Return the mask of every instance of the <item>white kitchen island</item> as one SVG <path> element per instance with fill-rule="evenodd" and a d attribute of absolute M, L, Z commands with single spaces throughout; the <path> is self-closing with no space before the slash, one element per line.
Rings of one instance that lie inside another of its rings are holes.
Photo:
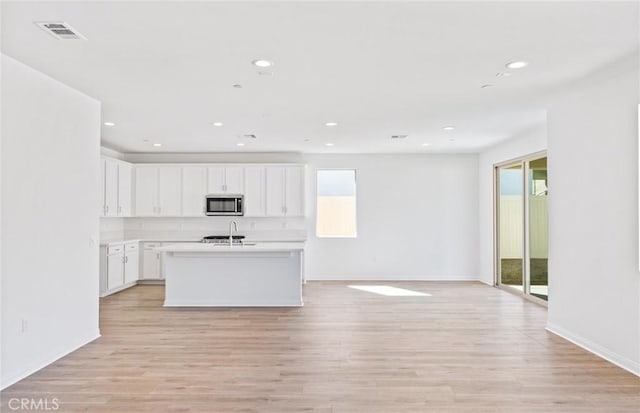
<path fill-rule="evenodd" d="M 304 243 L 284 243 L 273 242 L 230 246 L 217 244 L 195 243 L 183 243 L 169 245 L 156 249 L 164 253 L 165 275 L 165 307 L 242 307 L 303 306 L 302 287 L 304 279 L 303 267 L 304 253 Z"/>

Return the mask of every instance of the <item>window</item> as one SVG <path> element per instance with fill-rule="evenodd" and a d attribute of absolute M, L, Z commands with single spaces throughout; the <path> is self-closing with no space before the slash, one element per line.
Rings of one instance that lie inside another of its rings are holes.
<path fill-rule="evenodd" d="M 319 237 L 352 238 L 356 238 L 356 185 L 355 170 L 349 169 L 343 170 L 317 170 L 317 196 L 316 219 L 316 235 Z"/>

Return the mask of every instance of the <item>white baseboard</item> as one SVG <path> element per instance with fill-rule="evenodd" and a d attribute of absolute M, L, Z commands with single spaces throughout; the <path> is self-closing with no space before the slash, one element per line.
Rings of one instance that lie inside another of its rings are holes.
<path fill-rule="evenodd" d="M 640 363 L 615 353 L 607 349 L 580 336 L 576 335 L 561 327 L 547 322 L 546 330 L 582 348 L 613 364 L 626 370 L 635 375 L 640 377 Z"/>
<path fill-rule="evenodd" d="M 282 300 L 258 302 L 250 300 L 246 301 L 236 300 L 229 301 L 219 300 L 193 300 L 185 301 L 165 300 L 164 307 L 303 307 L 303 300 Z"/>
<path fill-rule="evenodd" d="M 364 276 L 342 275 L 338 275 L 334 276 L 305 276 L 306 281 L 385 281 L 389 282 L 396 281 L 482 281 L 476 276 L 438 276 L 412 275 L 395 276 L 383 275 Z"/>
<path fill-rule="evenodd" d="M 95 333 L 76 340 L 74 344 L 53 350 L 35 359 L 20 371 L 9 375 L 8 377 L 2 377 L 2 381 L 0 384 L 0 390 L 6 389 L 8 387 L 23 379 L 63 357 L 73 352 L 100 337 L 100 331 L 95 332 Z"/>

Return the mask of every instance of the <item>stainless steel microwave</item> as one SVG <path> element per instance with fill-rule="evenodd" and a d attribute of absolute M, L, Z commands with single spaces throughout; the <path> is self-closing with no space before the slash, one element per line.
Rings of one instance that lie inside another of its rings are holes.
<path fill-rule="evenodd" d="M 239 194 L 211 194 L 206 196 L 205 209 L 207 216 L 244 216 L 244 208 L 243 195 Z"/>

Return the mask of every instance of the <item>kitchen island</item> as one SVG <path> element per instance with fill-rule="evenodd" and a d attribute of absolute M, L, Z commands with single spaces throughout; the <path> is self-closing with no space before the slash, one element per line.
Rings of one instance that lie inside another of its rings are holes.
<path fill-rule="evenodd" d="M 183 243 L 169 245 L 156 249 L 164 254 L 165 272 L 165 299 L 164 306 L 171 307 L 261 307 L 284 306 L 303 306 L 302 287 L 304 279 L 304 242 L 294 243 L 265 242 L 231 246 L 218 244 L 194 243 Z"/>

